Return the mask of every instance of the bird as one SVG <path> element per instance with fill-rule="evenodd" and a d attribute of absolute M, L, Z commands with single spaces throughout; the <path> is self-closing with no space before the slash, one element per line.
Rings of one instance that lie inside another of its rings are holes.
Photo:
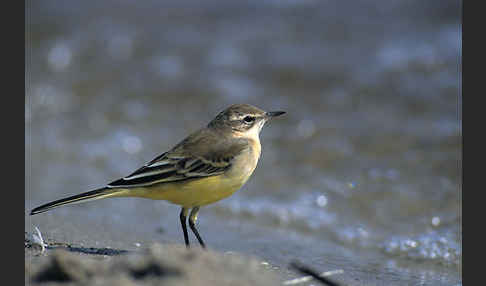
<path fill-rule="evenodd" d="M 199 211 L 201 207 L 214 203 L 230 196 L 240 189 L 249 179 L 256 167 L 261 154 L 261 147 L 259 135 L 265 123 L 271 119 L 287 113 L 283 111 L 268 112 L 249 104 L 233 104 L 221 112 L 204 127 L 194 132 L 181 141 L 168 151 L 163 153 L 136 170 L 129 175 L 114 181 L 100 188 L 47 203 L 31 210 L 30 215 L 38 214 L 62 206 L 108 198 L 121 197 L 136 197 L 157 200 L 164 200 L 182 207 L 179 216 L 186 247 L 190 248 L 187 226 L 187 219 L 190 228 L 196 237 L 201 247 L 207 248 L 196 227 L 196 223 Z"/>

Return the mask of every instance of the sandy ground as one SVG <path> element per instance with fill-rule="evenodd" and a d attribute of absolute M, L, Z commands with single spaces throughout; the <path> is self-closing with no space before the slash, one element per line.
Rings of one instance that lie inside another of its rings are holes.
<path fill-rule="evenodd" d="M 258 259 L 244 257 L 237 254 L 224 254 L 195 248 L 187 250 L 182 245 L 154 244 L 144 251 L 122 253 L 118 256 L 116 251 L 110 251 L 88 254 L 80 253 L 83 251 L 74 247 L 50 246 L 48 250 L 41 254 L 40 250 L 35 247 L 26 247 L 25 280 L 26 285 L 56 285 L 60 283 L 71 285 L 208 285 L 278 285 L 276 274 L 266 270 Z"/>
<path fill-rule="evenodd" d="M 284 230 L 248 225 L 241 221 L 215 219 L 207 212 L 205 218 L 215 223 L 200 222 L 199 228 L 208 246 L 208 251 L 202 251 L 191 235 L 191 250 L 186 250 L 180 228 L 170 218 L 156 219 L 152 216 L 142 218 L 125 215 L 123 220 L 115 220 L 114 216 L 100 217 L 100 212 L 90 212 L 81 207 L 64 208 L 36 216 L 26 216 L 25 227 L 25 285 L 140 285 L 154 285 L 162 282 L 168 285 L 282 285 L 287 281 L 305 276 L 289 267 L 290 262 L 298 260 L 310 266 L 319 273 L 337 270 L 343 270 L 329 277 L 342 285 L 450 285 L 455 279 L 455 275 L 444 272 L 440 275 L 418 275 L 429 268 L 417 264 L 407 265 L 402 272 L 399 268 L 383 269 L 379 262 L 384 258 L 357 251 L 347 251 L 327 240 L 316 240 L 311 237 L 294 237 Z M 39 228 L 47 246 L 43 254 L 34 242 L 35 225 Z M 320 285 L 315 279 L 294 285 Z"/>
<path fill-rule="evenodd" d="M 207 251 L 201 249 L 191 236 L 191 248 L 187 249 L 183 244 L 183 240 L 179 227 L 159 228 L 148 231 L 151 227 L 144 227 L 140 230 L 132 225 L 101 219 L 87 220 L 77 213 L 76 209 L 66 209 L 66 216 L 53 213 L 40 216 L 26 216 L 25 241 L 25 285 L 158 285 L 162 284 L 167 285 L 280 285 L 286 280 L 303 276 L 284 267 L 285 262 L 274 254 L 264 259 L 256 253 L 269 249 L 268 245 L 249 239 L 255 233 L 239 234 L 233 228 L 229 227 L 211 231 L 205 237 L 208 247 Z M 232 239 L 234 243 L 221 247 L 216 237 L 224 232 L 225 239 L 232 235 L 240 236 L 241 243 L 236 243 L 236 238 Z M 34 236 L 38 225 L 46 248 L 42 251 Z"/>

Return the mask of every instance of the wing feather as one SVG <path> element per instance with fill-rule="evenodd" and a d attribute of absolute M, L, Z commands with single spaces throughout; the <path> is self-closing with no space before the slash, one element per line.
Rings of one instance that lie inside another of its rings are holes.
<path fill-rule="evenodd" d="M 203 129 L 190 136 L 177 145 L 171 150 L 160 155 L 128 176 L 112 182 L 107 185 L 111 188 L 123 187 L 125 188 L 138 187 L 145 187 L 161 183 L 179 181 L 201 177 L 213 176 L 222 174 L 231 167 L 234 157 L 242 151 L 247 146 L 244 141 L 238 140 L 225 140 L 216 136 Z M 201 143 L 206 148 L 201 148 Z"/>

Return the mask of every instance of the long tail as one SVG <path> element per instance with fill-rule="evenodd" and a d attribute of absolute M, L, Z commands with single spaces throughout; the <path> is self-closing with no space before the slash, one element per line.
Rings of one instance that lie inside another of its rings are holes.
<path fill-rule="evenodd" d="M 45 204 L 33 209 L 29 215 L 33 215 L 47 211 L 64 205 L 73 204 L 90 201 L 110 197 L 117 196 L 117 193 L 120 192 L 120 189 L 113 189 L 106 187 L 87 192 L 72 196 Z"/>

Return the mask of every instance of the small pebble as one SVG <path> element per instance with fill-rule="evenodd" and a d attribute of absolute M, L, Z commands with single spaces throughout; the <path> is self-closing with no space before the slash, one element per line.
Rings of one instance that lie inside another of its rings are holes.
<path fill-rule="evenodd" d="M 326 197 L 327 196 L 321 195 L 317 198 L 316 202 L 318 205 L 318 206 L 322 207 L 326 206 L 328 201 Z"/>
<path fill-rule="evenodd" d="M 438 217 L 433 217 L 431 222 L 433 226 L 438 226 L 440 223 L 440 218 Z"/>

